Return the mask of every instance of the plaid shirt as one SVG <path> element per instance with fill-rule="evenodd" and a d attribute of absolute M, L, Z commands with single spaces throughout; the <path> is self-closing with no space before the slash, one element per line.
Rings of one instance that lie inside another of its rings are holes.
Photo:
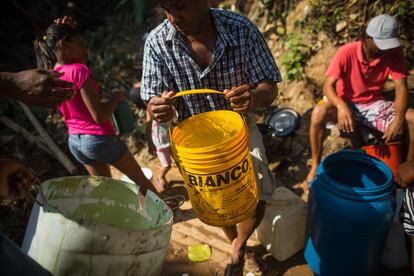
<path fill-rule="evenodd" d="M 202 71 L 191 56 L 191 51 L 185 43 L 181 33 L 174 28 L 167 19 L 152 31 L 147 38 L 144 51 L 143 70 L 141 96 L 144 101 L 148 101 L 152 97 L 160 94 L 164 91 L 173 91 L 177 92 L 192 89 L 208 88 L 222 91 L 237 86 L 247 84 L 254 89 L 258 84 L 265 80 L 280 82 L 281 76 L 270 51 L 263 37 L 255 25 L 242 15 L 228 11 L 215 9 L 210 9 L 216 29 L 217 36 L 213 51 L 212 62 Z M 220 94 L 198 94 L 196 95 L 188 95 L 178 98 L 175 104 L 178 113 L 179 121 L 196 114 L 213 110 L 231 109 L 229 102 Z"/>

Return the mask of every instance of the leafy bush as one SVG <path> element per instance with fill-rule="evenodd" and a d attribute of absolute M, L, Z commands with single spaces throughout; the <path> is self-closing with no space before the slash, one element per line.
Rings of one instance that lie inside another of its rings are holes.
<path fill-rule="evenodd" d="M 307 58 L 306 55 L 306 51 L 308 50 L 308 46 L 302 43 L 302 37 L 297 33 L 290 33 L 286 38 L 283 43 L 284 46 L 287 51 L 281 58 L 282 68 L 284 68 L 285 74 L 286 79 L 290 82 L 294 80 L 298 80 L 303 79 L 304 75 L 304 69 Z"/>
<path fill-rule="evenodd" d="M 314 33 L 321 31 L 325 32 L 339 44 L 342 44 L 357 39 L 360 35 L 365 33 L 366 24 L 372 18 L 380 14 L 387 13 L 396 17 L 399 23 L 399 32 L 404 46 L 408 61 L 410 67 L 414 66 L 414 33 L 411 28 L 414 24 L 414 0 L 398 0 L 392 1 L 374 0 L 370 1 L 354 0 L 347 1 L 335 0 L 309 0 L 308 2 L 312 9 L 312 13 L 307 20 L 307 25 L 311 28 Z M 347 22 L 346 28 L 337 33 L 336 26 L 340 21 Z"/>

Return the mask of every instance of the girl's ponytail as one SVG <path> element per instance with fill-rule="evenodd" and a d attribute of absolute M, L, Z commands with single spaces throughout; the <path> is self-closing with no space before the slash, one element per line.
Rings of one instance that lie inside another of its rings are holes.
<path fill-rule="evenodd" d="M 75 35 L 80 34 L 79 30 L 71 26 L 64 24 L 52 24 L 47 28 L 45 36 L 38 38 L 34 41 L 34 49 L 36 57 L 38 69 L 52 70 L 57 62 L 56 52 L 58 47 L 57 46 L 60 41 L 68 40 Z"/>
<path fill-rule="evenodd" d="M 54 68 L 57 59 L 55 53 L 49 46 L 46 41 L 47 40 L 47 36 L 45 35 L 44 37 L 38 38 L 34 41 L 34 47 L 37 63 L 37 67 L 40 69 L 52 70 Z"/>

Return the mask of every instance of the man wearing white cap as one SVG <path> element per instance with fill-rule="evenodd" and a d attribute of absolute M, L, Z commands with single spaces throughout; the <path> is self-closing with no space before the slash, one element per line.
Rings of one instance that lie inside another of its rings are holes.
<path fill-rule="evenodd" d="M 321 159 L 324 130 L 326 122 L 337 121 L 339 129 L 343 132 L 349 133 L 354 132 L 356 124 L 361 124 L 383 133 L 383 139 L 387 142 L 394 140 L 402 134 L 404 119 L 407 121 L 410 141 L 406 160 L 414 160 L 414 109 L 407 109 L 408 93 L 406 77 L 409 74 L 398 34 L 398 24 L 394 17 L 387 14 L 383 14 L 373 18 L 369 23 L 366 30 L 366 35 L 362 40 L 349 43 L 339 48 L 326 73 L 327 79 L 323 87 L 324 99 L 315 106 L 312 115 L 310 129 L 310 140 L 312 152 L 312 166 L 305 180 L 305 186 L 315 177 L 317 167 Z M 388 77 L 392 77 L 395 87 L 395 101 L 386 101 L 383 97 L 382 92 L 383 86 Z"/>

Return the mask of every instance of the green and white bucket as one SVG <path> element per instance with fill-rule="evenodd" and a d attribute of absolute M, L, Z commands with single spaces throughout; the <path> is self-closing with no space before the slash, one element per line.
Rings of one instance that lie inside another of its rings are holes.
<path fill-rule="evenodd" d="M 33 209 L 25 236 L 22 249 L 40 264 L 54 275 L 159 275 L 163 265 L 171 233 L 173 214 L 170 208 L 152 192 L 148 191 L 144 208 L 139 203 L 137 199 L 137 185 L 114 179 L 103 177 L 75 176 L 52 179 L 43 183 L 37 199 L 43 206 L 36 203 Z"/>

